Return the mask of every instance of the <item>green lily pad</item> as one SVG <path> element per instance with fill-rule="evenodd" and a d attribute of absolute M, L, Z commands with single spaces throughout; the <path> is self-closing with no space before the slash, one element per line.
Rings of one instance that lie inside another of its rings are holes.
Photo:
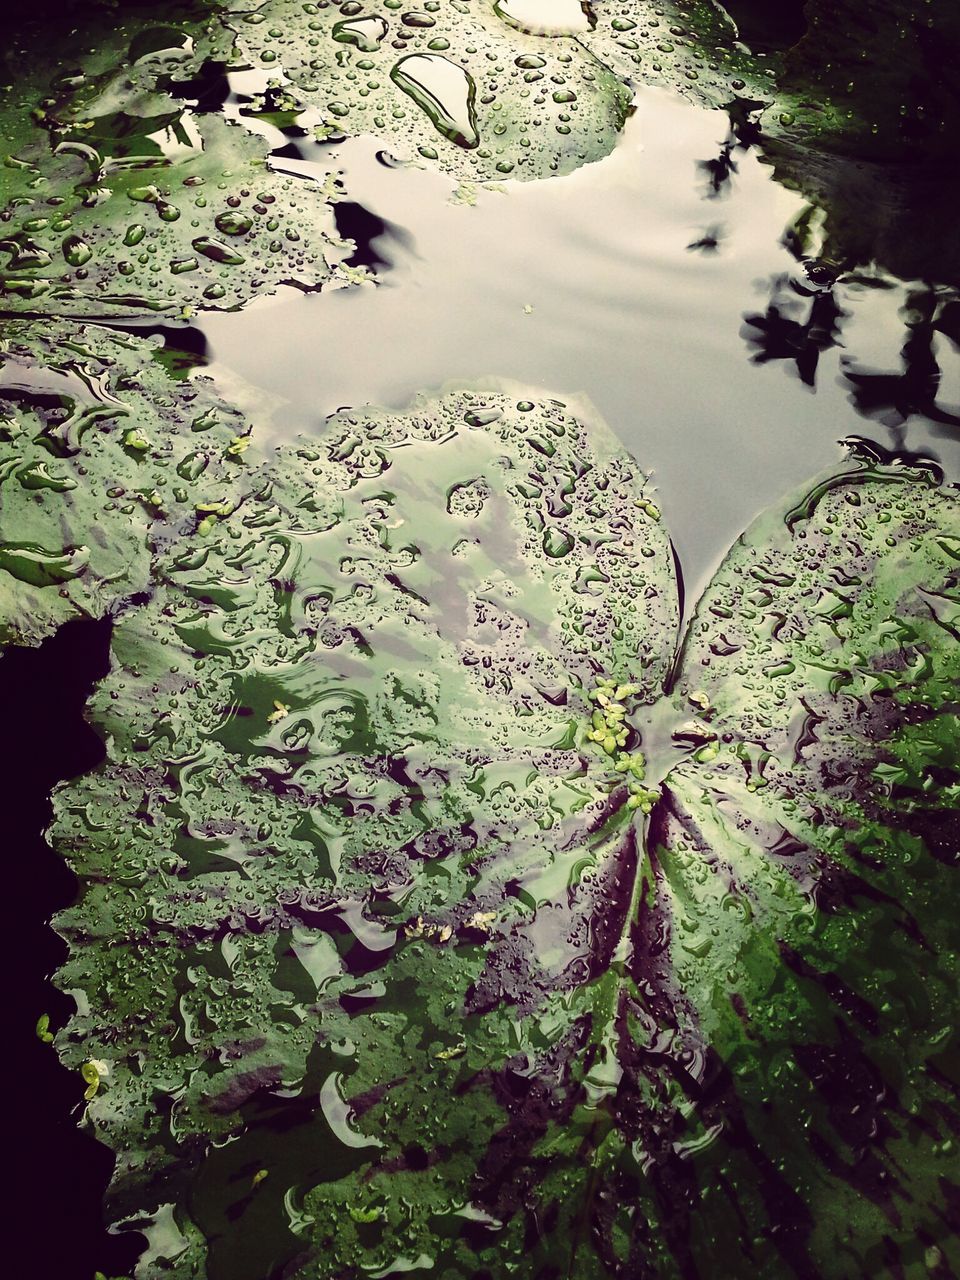
<path fill-rule="evenodd" d="M 678 612 L 669 545 L 659 523 L 640 511 L 646 481 L 604 433 L 587 431 L 559 405 L 463 395 L 424 405 L 405 418 L 352 413 L 335 420 L 319 446 L 302 445 L 273 489 L 247 501 L 210 531 L 202 558 L 193 547 L 171 549 L 149 603 L 116 624 L 113 673 L 98 699 L 95 720 L 116 745 L 106 766 L 59 800 L 59 845 L 73 854 L 87 891 L 58 925 L 78 946 L 59 980 L 70 989 L 96 982 L 102 996 L 72 1023 L 76 1045 L 98 1042 L 111 1066 L 110 1087 L 97 1102 L 126 1135 L 115 1191 L 129 1208 L 166 1158 L 151 1138 L 165 1122 L 155 1103 L 158 1087 L 179 1094 L 177 1129 L 189 1143 L 237 1130 L 237 1110 L 266 1082 L 296 1084 L 314 1053 L 320 1004 L 336 1015 L 370 983 L 351 971 L 361 953 L 386 960 L 409 929 L 439 943 L 452 937 L 449 900 L 435 891 L 452 876 L 463 939 L 488 937 L 505 876 L 526 886 L 509 914 L 570 876 L 555 840 L 585 839 L 583 877 L 607 837 L 589 832 L 603 823 L 619 778 L 602 749 L 585 742 L 591 682 L 617 650 L 635 702 L 650 697 L 666 676 L 671 654 L 644 641 L 674 629 Z M 372 873 L 384 887 L 381 919 L 364 920 Z M 228 992 L 245 971 L 249 998 L 234 1002 Z M 432 869 L 419 887 L 403 863 Z M 176 1025 L 189 1018 L 187 1059 Z M 472 970 L 483 970 L 483 948 L 471 947 Z M 274 1174 L 257 1195 L 286 1189 Z M 152 792 L 162 772 L 175 786 Z M 145 917 L 135 903 L 143 891 L 150 901 Z M 159 855 L 158 880 L 143 868 Z M 197 1090 L 181 1091 L 185 1067 Z M 434 924 L 441 905 L 448 934 Z"/>
<path fill-rule="evenodd" d="M 177 382 L 156 360 L 153 342 L 92 326 L 75 325 L 68 330 L 19 322 L 6 325 L 0 361 L 0 634 L 4 643 L 35 644 L 71 616 L 103 616 L 150 587 L 152 556 L 171 541 L 203 543 L 199 528 L 211 505 L 232 509 L 252 480 L 236 448 L 250 429 L 240 414 L 218 396 L 209 377 Z"/>
<path fill-rule="evenodd" d="M 673 917 L 670 955 L 685 1009 L 677 1033 L 706 1058 L 693 1092 L 714 1093 L 718 1109 L 703 1108 L 702 1133 L 719 1123 L 706 1163 L 734 1191 L 745 1218 L 765 1237 L 754 1257 L 763 1274 L 911 1274 L 933 1246 L 956 1266 L 957 1242 L 948 1228 L 951 1125 L 957 1079 L 952 1014 L 960 930 L 949 906 L 960 856 L 957 680 L 960 673 L 960 519 L 956 497 L 937 489 L 928 472 L 865 468 L 824 481 L 783 511 L 764 517 L 735 545 L 700 602 L 685 644 L 677 694 L 702 693 L 707 708 L 700 718 L 717 737 L 669 774 L 651 836 L 659 905 Z M 701 1267 L 736 1233 L 712 1215 L 710 1232 L 691 1231 L 690 1254 Z"/>
<path fill-rule="evenodd" d="M 735 547 L 703 597 L 676 662 L 677 604 L 670 546 L 643 477 L 598 424 L 586 429 L 559 404 L 464 393 L 417 405 L 408 415 L 344 412 L 316 439 L 259 465 L 261 485 L 195 543 L 159 554 L 152 599 L 116 623 L 112 669 L 90 710 L 110 749 L 101 769 L 59 790 L 54 839 L 85 887 L 57 924 L 71 948 L 60 984 L 87 994 L 59 1049 L 71 1067 L 93 1059 L 109 1068 L 87 1114 L 118 1155 L 110 1214 L 149 1235 L 144 1276 L 376 1275 L 427 1267 L 448 1277 L 480 1273 L 678 1276 L 703 1273 L 816 1276 L 881 1275 L 928 1247 L 956 1265 L 957 1243 L 946 1226 L 950 1132 L 956 930 L 945 902 L 955 868 L 956 708 L 959 520 L 957 499 L 920 470 L 850 465 L 761 519 Z"/>
<path fill-rule="evenodd" d="M 707 0 L 676 0 L 662 4 L 533 0 L 503 0 L 498 4 L 439 0 L 422 9 L 406 9 L 390 0 L 347 0 L 338 6 L 267 0 L 232 17 L 240 46 L 255 65 L 286 76 L 294 93 L 319 117 L 322 137 L 339 131 L 383 137 L 405 159 L 423 158 L 460 179 L 539 178 L 564 173 L 607 154 L 615 145 L 636 83 L 663 85 L 700 104 L 759 116 L 764 141 L 880 155 L 892 145 L 887 117 L 903 109 L 907 68 L 867 81 L 853 65 L 862 59 L 861 22 L 849 9 L 813 10 L 811 33 L 789 57 L 773 52 L 755 54 L 739 40 L 736 25 L 720 5 Z M 881 54 L 874 63 L 888 66 L 885 50 L 900 31 L 887 0 L 878 0 L 871 25 Z M 942 133 L 952 118 L 946 103 L 934 102 L 920 132 Z M 952 40 L 951 20 L 937 18 L 938 29 Z M 918 10 L 910 22 L 925 26 L 927 17 Z M 831 39 L 819 40 L 820 27 L 829 28 Z"/>
<path fill-rule="evenodd" d="M 20 152 L 31 168 L 17 172 L 27 183 L 9 207 L 3 242 L 8 257 L 0 282 L 8 311 L 81 317 L 183 316 L 200 307 L 233 308 L 284 281 L 315 289 L 331 274 L 325 255 L 339 245 L 322 185 L 275 174 L 266 164 L 266 146 L 244 129 L 211 115 L 196 119 L 196 144 L 169 161 L 162 156 L 126 157 L 120 166 L 87 144 L 60 143 L 52 161 Z"/>
<path fill-rule="evenodd" d="M 180 76 L 185 83 L 204 59 L 231 57 L 232 40 L 219 22 L 158 28 L 139 21 L 101 32 L 103 43 L 92 52 L 77 36 L 53 52 L 27 41 L 21 55 L 39 62 L 31 78 L 8 96 L 4 114 L 9 150 L 0 173 L 2 220 L 0 293 L 9 312 L 60 316 L 97 317 L 182 316 L 199 307 L 233 308 L 284 281 L 316 289 L 331 273 L 325 257 L 339 243 L 327 201 L 336 191 L 332 172 L 325 183 L 280 175 L 269 168 L 267 143 L 244 128 L 210 112 L 193 112 L 173 92 Z M 150 43 L 174 42 L 179 30 L 187 48 L 149 49 Z M 83 70 L 67 74 L 75 56 Z"/>
<path fill-rule="evenodd" d="M 493 5 L 472 6 L 459 0 L 441 0 L 423 9 L 407 9 L 384 0 L 372 4 L 304 5 L 295 0 L 271 0 L 231 19 L 240 45 L 253 64 L 285 75 L 298 98 L 318 115 L 322 130 L 379 136 L 403 159 L 423 159 L 455 177 L 472 180 L 527 179 L 563 174 L 612 151 L 627 114 L 631 94 L 623 82 L 575 38 L 543 39 L 520 30 L 494 12 Z"/>

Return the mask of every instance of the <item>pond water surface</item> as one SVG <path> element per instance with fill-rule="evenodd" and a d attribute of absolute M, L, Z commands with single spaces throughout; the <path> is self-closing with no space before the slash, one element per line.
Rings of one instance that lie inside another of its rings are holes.
<path fill-rule="evenodd" d="M 372 216 L 363 223 L 378 284 L 309 295 L 289 288 L 235 313 L 208 312 L 197 322 L 210 343 L 211 371 L 256 418 L 258 435 L 279 441 L 319 431 L 326 416 L 342 407 L 371 404 L 400 409 L 422 391 L 512 384 L 594 408 L 653 477 L 682 563 L 688 598 L 695 598 L 719 558 L 759 511 L 842 456 L 841 439 L 865 436 L 883 447 L 924 453 L 960 476 L 959 434 L 918 414 L 891 429 L 856 412 L 845 371 L 896 371 L 905 332 L 900 312 L 908 285 L 876 269 L 843 277 L 834 289 L 843 327 L 835 345 L 823 346 L 813 387 L 802 381 L 789 357 L 758 364 L 751 319 L 760 320 L 772 303 L 788 318 L 806 321 L 818 293 L 789 244 L 788 230 L 810 205 L 778 184 L 755 150 L 737 149 L 734 170 L 716 191 L 710 169 L 727 139 L 727 120 L 658 89 L 640 89 L 621 141 L 612 154 L 565 177 L 471 193 L 475 206 L 456 200 L 456 184 L 423 168 L 392 165 L 378 141 L 364 137 L 322 151 L 324 164 L 338 167 L 347 197 Z M 942 403 L 960 413 L 960 354 L 941 337 Z M 309 176 L 312 163 L 282 159 L 278 165 Z"/>

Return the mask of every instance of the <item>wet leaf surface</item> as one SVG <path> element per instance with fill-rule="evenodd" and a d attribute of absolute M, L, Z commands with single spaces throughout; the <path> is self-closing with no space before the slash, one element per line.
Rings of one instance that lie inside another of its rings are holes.
<path fill-rule="evenodd" d="M 371 133 L 384 138 L 401 157 L 429 162 L 462 179 L 497 180 L 507 176 L 527 179 L 561 174 L 608 153 L 615 145 L 631 96 L 617 76 L 561 25 L 560 34 L 549 38 L 535 36 L 503 19 L 490 5 L 475 6 L 450 0 L 418 10 L 383 3 L 370 6 L 304 7 L 290 0 L 271 1 L 232 20 L 241 47 L 253 63 L 288 76 L 294 95 L 315 112 L 322 133 Z M 579 4 L 569 6 L 575 30 L 586 22 Z"/>
<path fill-rule="evenodd" d="M 268 1083 L 299 1094 L 315 1054 L 318 1017 L 346 1026 L 358 1009 L 374 1010 L 392 954 L 417 969 L 449 955 L 453 982 L 477 981 L 477 1006 L 536 999 L 527 906 L 569 881 L 571 869 L 555 842 L 578 851 L 573 890 L 588 901 L 617 836 L 604 831 L 620 776 L 602 747 L 585 741 L 594 673 L 612 669 L 633 677 L 632 701 L 652 698 L 673 656 L 659 641 L 677 625 L 670 548 L 657 520 L 639 509 L 645 480 L 601 430 L 592 437 L 558 405 L 464 396 L 429 405 L 405 419 L 351 415 L 334 423 L 324 448 L 302 447 L 281 484 L 254 494 L 208 533 L 206 545 L 172 553 L 151 601 L 115 628 L 115 673 L 98 701 L 98 721 L 118 750 L 106 767 L 60 801 L 60 839 L 88 884 L 82 903 L 59 924 L 78 945 L 63 984 L 100 990 L 96 1006 L 71 1025 L 70 1040 L 110 1044 L 111 1090 L 100 1101 L 107 1130 L 131 1144 L 116 1185 L 122 1203 L 166 1163 L 158 1087 L 178 1094 L 174 1130 L 191 1148 L 203 1136 L 237 1132 L 240 1110 Z M 542 981 L 567 986 L 590 960 L 590 929 L 567 905 L 556 925 L 561 974 L 545 971 Z M 485 948 L 496 940 L 518 954 L 516 975 L 485 970 Z M 449 1080 L 459 1056 L 436 1057 L 458 1043 L 453 1027 L 426 1055 Z M 278 1176 L 263 1195 L 285 1194 Z"/>
<path fill-rule="evenodd" d="M 266 165 L 266 147 L 240 127 L 210 116 L 198 117 L 187 134 L 184 114 L 162 131 L 190 138 L 176 157 L 128 155 L 117 165 L 97 149 L 59 142 L 54 171 L 45 162 L 27 172 L 29 193 L 21 197 L 5 231 L 9 261 L 1 282 L 10 311 L 123 319 L 148 314 L 179 318 L 202 306 L 233 307 L 284 281 L 315 289 L 329 274 L 325 256 L 337 242 L 331 217 L 324 218 L 322 187 L 273 173 Z M 65 193 L 52 214 L 33 194 L 36 180 L 42 173 L 44 190 Z"/>
<path fill-rule="evenodd" d="M 205 68 L 236 61 L 232 38 L 209 7 L 200 17 L 161 27 L 136 15 L 104 28 L 95 22 L 50 46 L 46 31 L 22 39 L 21 57 L 34 64 L 31 79 L 17 83 L 4 108 L 7 155 L 0 177 L 4 263 L 0 280 L 5 309 L 18 313 L 125 319 L 170 314 L 176 319 L 199 307 L 233 308 L 285 281 L 316 289 L 330 274 L 325 256 L 339 243 L 326 202 L 335 192 L 335 174 L 299 181 L 270 169 L 266 142 L 221 113 L 187 105 L 192 82 Z"/>
<path fill-rule="evenodd" d="M 149 589 L 153 556 L 163 547 L 194 534 L 210 512 L 197 508 L 238 501 L 245 481 L 243 455 L 250 428 L 239 412 L 221 399 L 208 378 L 176 380 L 159 361 L 156 342 L 91 326 L 74 325 L 68 329 L 17 322 L 5 325 L 0 381 L 0 604 L 3 642 L 35 644 L 72 616 L 105 616 Z"/>
<path fill-rule="evenodd" d="M 823 481 L 785 513 L 762 517 L 732 550 L 699 604 L 685 643 L 678 692 L 705 701 L 704 720 L 718 737 L 668 776 L 652 832 L 661 901 L 675 917 L 670 950 L 685 999 L 697 1012 L 705 1066 L 693 1096 L 716 1095 L 717 1140 L 707 1158 L 715 1176 L 738 1190 L 743 1218 L 768 1222 L 754 1256 L 772 1275 L 910 1274 L 928 1247 L 941 1248 L 956 1267 L 951 1177 L 956 1078 L 947 1060 L 958 943 L 955 920 L 941 908 L 960 864 L 957 729 L 958 506 L 922 470 L 866 468 Z M 691 1255 L 697 1266 L 707 1266 L 715 1245 L 695 1232 Z"/>
<path fill-rule="evenodd" d="M 108 1065 L 88 1114 L 119 1155 L 111 1211 L 152 1240 L 141 1274 L 226 1275 L 392 1274 L 403 1259 L 450 1277 L 507 1266 L 518 1275 L 693 1275 L 710 1265 L 813 1277 L 910 1258 L 919 1238 L 945 1249 L 951 1194 L 944 1177 L 954 1113 L 944 1052 L 957 936 L 940 906 L 955 873 L 956 841 L 937 833 L 956 786 L 957 502 L 922 471 L 852 465 L 758 522 L 721 566 L 690 627 L 670 694 L 677 616 L 669 545 L 643 480 L 597 425 L 587 430 L 554 404 L 452 395 L 402 416 L 342 414 L 319 441 L 256 470 L 260 483 L 196 545 L 161 558 L 151 600 L 116 626 L 113 671 L 95 699 L 92 719 L 111 746 L 103 769 L 58 792 L 55 840 L 84 881 L 83 897 L 57 924 L 72 946 L 62 985 L 96 995 L 58 1039 L 65 1060 Z M 605 719 L 625 730 L 622 744 L 594 740 Z"/>

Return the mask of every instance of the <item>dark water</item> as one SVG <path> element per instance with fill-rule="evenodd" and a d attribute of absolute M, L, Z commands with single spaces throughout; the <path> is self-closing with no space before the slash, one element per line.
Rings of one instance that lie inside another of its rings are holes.
<path fill-rule="evenodd" d="M 15 1001 L 8 1009 L 8 1050 L 31 1100 L 30 1106 L 12 1105 L 8 1111 L 5 1148 L 10 1176 L 10 1228 L 5 1249 L 7 1260 L 20 1259 L 38 1275 L 89 1278 L 96 1269 L 123 1274 L 133 1268 L 141 1243 L 136 1236 L 114 1237 L 102 1225 L 101 1200 L 113 1166 L 113 1154 L 77 1125 L 83 1106 L 83 1086 L 78 1077 L 61 1066 L 52 1047 L 40 1041 L 35 1030 L 39 1010 L 49 1015 L 51 1026 L 62 1025 L 73 1011 L 73 999 L 46 981 L 66 958 L 66 946 L 46 924 L 52 913 L 73 902 L 77 889 L 76 879 L 42 836 L 53 815 L 48 795 L 55 784 L 89 771 L 104 758 L 103 743 L 83 719 L 83 708 L 96 682 L 109 668 L 110 623 L 72 621 L 35 650 L 19 649 L 7 652 L 0 663 L 0 700 L 4 709 L 0 757 L 0 795 L 5 816 L 6 846 L 8 963 L 17 967 L 17 980 L 7 986 Z"/>

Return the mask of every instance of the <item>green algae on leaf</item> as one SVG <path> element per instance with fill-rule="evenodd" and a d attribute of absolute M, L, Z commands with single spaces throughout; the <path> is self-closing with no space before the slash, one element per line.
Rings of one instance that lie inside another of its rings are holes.
<path fill-rule="evenodd" d="M 956 787 L 957 499 L 916 470 L 852 465 L 760 520 L 733 550 L 703 597 L 676 666 L 677 604 L 670 547 L 642 476 L 597 425 L 588 430 L 559 404 L 462 393 L 415 406 L 407 415 L 345 411 L 317 438 L 260 465 L 261 486 L 211 526 L 202 544 L 160 553 L 152 598 L 116 624 L 112 668 L 90 712 L 110 746 L 104 766 L 58 791 L 54 839 L 82 879 L 83 895 L 57 922 L 71 949 L 60 983 L 90 996 L 57 1042 L 68 1065 L 102 1060 L 111 1075 L 89 1104 L 90 1123 L 119 1154 L 110 1212 L 152 1239 L 140 1276 L 387 1275 L 399 1257 L 452 1277 L 506 1267 L 519 1276 L 691 1275 L 710 1267 L 770 1277 L 876 1274 L 929 1237 L 952 1259 L 940 1155 L 953 1114 L 944 1033 L 955 1008 L 948 976 L 958 941 L 943 904 L 957 852 L 935 821 Z M 594 739 L 596 709 L 628 730 L 612 755 Z M 630 763 L 643 752 L 645 804 L 631 804 Z"/>

